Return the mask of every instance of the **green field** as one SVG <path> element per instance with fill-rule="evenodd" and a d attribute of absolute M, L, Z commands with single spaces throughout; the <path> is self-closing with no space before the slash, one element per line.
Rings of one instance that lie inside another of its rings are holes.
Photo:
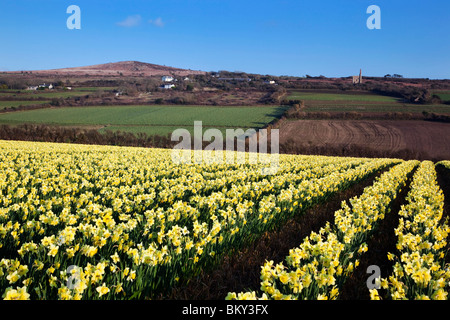
<path fill-rule="evenodd" d="M 300 91 L 293 91 L 288 95 L 287 99 L 294 100 L 303 100 L 307 101 L 311 100 L 318 101 L 342 101 L 375 102 L 380 102 L 393 103 L 398 102 L 398 98 L 394 97 L 378 95 L 374 94 L 361 94 L 339 93 L 310 92 Z"/>
<path fill-rule="evenodd" d="M 370 105 L 365 104 L 361 104 L 357 105 L 356 104 L 348 105 L 350 104 L 328 105 L 319 104 L 313 105 L 309 104 L 304 111 L 315 112 L 373 112 L 386 113 L 390 112 L 417 113 L 421 113 L 424 111 L 431 113 L 448 114 L 450 113 L 450 105 L 446 105 L 442 104 L 438 105 L 429 105 L 399 104 Z"/>
<path fill-rule="evenodd" d="M 287 95 L 287 99 L 294 100 L 302 100 L 306 103 L 304 111 L 309 112 L 359 112 L 382 113 L 394 112 L 413 113 L 421 113 L 424 111 L 431 113 L 450 114 L 450 105 L 442 104 L 418 104 L 406 103 L 400 99 L 395 97 L 385 96 L 373 94 L 352 93 L 339 93 L 317 92 L 294 90 Z M 450 91 L 438 92 L 437 93 L 443 101 L 450 98 Z"/>
<path fill-rule="evenodd" d="M 18 97 L 25 100 L 29 99 L 42 98 L 50 99 L 55 98 L 66 98 L 76 96 L 83 96 L 91 94 L 98 92 L 107 91 L 111 91 L 115 89 L 114 87 L 78 87 L 71 90 L 38 90 L 34 91 L 30 90 L 25 90 L 4 89 L 0 90 L 0 97 L 11 97 L 16 98 Z"/>
<path fill-rule="evenodd" d="M 450 91 L 436 91 L 432 92 L 432 93 L 437 95 L 442 101 L 450 101 Z"/>
<path fill-rule="evenodd" d="M 83 127 L 101 127 L 100 131 L 109 130 L 134 132 L 132 133 L 142 132 L 150 134 L 161 134 L 165 135 L 177 128 L 184 128 L 193 131 L 194 121 L 202 121 L 203 127 L 212 127 L 224 130 L 228 128 L 262 128 L 268 123 L 282 114 L 286 107 L 272 106 L 246 106 L 234 107 L 212 106 L 161 106 L 109 106 L 49 108 L 0 114 L 0 123 L 14 125 L 28 123 Z"/>
<path fill-rule="evenodd" d="M 29 105 L 42 104 L 48 103 L 51 101 L 38 100 L 34 100 L 18 101 L 12 100 L 10 101 L 0 101 L 0 109 L 8 108 L 13 107 L 17 107 L 21 105 L 25 106 Z"/>

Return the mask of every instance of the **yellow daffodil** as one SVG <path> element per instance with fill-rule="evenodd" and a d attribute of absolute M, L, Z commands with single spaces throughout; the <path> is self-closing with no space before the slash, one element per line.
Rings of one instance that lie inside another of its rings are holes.
<path fill-rule="evenodd" d="M 98 293 L 99 297 L 100 297 L 109 293 L 110 289 L 107 287 L 105 283 L 101 284 L 103 285 L 97 287 L 96 290 Z"/>
<path fill-rule="evenodd" d="M 3 296 L 3 299 L 6 300 L 29 300 L 30 295 L 27 293 L 27 289 L 26 286 L 22 287 L 17 289 L 7 288 Z"/>

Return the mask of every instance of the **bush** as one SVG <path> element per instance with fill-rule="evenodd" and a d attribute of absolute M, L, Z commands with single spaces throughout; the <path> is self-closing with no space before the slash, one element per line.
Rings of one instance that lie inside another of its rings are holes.
<path fill-rule="evenodd" d="M 0 139 L 7 140 L 39 141 L 44 142 L 73 143 L 104 145 L 133 146 L 134 147 L 148 147 L 171 148 L 176 144 L 171 141 L 170 137 L 156 135 L 150 136 L 144 133 L 140 133 L 137 135 L 127 132 L 119 132 L 107 131 L 103 134 L 94 129 L 86 130 L 78 128 L 71 128 L 43 125 L 22 124 L 18 126 L 0 125 Z"/>

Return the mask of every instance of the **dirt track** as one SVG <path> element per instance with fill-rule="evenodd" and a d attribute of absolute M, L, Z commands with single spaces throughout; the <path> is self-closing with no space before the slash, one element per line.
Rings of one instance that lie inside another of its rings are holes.
<path fill-rule="evenodd" d="M 291 139 L 296 145 L 307 146 L 340 146 L 344 147 L 354 145 L 352 146 L 364 147 L 379 150 L 383 150 L 394 152 L 405 149 L 419 152 L 423 152 L 434 158 L 450 159 L 450 123 L 443 123 L 423 121 L 411 121 L 405 120 L 401 121 L 385 120 L 297 120 L 293 121 L 285 121 L 280 127 L 280 145 Z"/>

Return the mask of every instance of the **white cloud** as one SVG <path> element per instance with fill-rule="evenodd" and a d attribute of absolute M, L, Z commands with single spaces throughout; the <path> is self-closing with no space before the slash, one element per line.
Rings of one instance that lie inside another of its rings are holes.
<path fill-rule="evenodd" d="M 124 20 L 122 21 L 117 23 L 118 26 L 125 27 L 132 27 L 136 26 L 140 24 L 142 19 L 140 15 L 131 15 L 133 16 L 129 16 Z"/>
<path fill-rule="evenodd" d="M 153 25 L 158 27 L 162 27 L 166 24 L 162 21 L 162 18 L 160 17 L 156 18 L 158 19 L 153 20 L 149 20 L 149 23 L 153 24 Z"/>

